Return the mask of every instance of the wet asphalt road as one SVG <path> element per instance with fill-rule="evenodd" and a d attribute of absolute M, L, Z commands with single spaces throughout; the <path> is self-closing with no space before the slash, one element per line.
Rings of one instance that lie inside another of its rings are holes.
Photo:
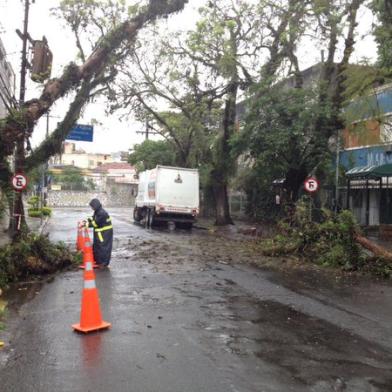
<path fill-rule="evenodd" d="M 110 270 L 97 272 L 97 280 L 104 319 L 112 323 L 111 330 L 82 336 L 72 331 L 71 324 L 78 322 L 82 283 L 81 271 L 70 271 L 57 276 L 55 280 L 38 287 L 32 284 L 23 285 L 14 300 L 22 302 L 11 307 L 6 334 L 9 339 L 6 349 L 0 352 L 0 392 L 102 391 L 135 392 L 230 392 L 343 391 L 362 392 L 392 391 L 392 284 L 353 278 L 338 280 L 312 272 L 300 271 L 281 273 L 255 268 L 239 262 L 251 257 L 236 246 L 235 242 L 201 230 L 170 232 L 163 230 L 147 230 L 133 224 L 130 209 L 111 209 L 115 231 L 115 247 Z M 89 210 L 58 209 L 47 228 L 52 239 L 75 243 L 76 221 Z"/>

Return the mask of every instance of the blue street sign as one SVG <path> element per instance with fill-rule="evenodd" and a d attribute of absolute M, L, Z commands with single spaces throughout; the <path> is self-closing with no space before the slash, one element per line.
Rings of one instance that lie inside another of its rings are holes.
<path fill-rule="evenodd" d="M 91 125 L 75 124 L 66 138 L 66 140 L 72 140 L 81 141 L 92 142 L 93 140 L 93 126 Z"/>

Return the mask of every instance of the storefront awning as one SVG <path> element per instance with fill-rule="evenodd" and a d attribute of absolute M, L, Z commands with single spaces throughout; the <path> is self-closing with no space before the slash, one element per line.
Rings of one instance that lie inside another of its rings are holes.
<path fill-rule="evenodd" d="M 346 172 L 346 177 L 349 179 L 377 179 L 384 177 L 392 177 L 392 164 L 384 164 L 382 165 L 375 165 L 361 166 L 355 167 Z"/>

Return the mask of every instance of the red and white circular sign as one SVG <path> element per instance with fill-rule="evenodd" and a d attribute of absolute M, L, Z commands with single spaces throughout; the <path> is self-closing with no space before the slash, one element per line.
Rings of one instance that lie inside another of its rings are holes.
<path fill-rule="evenodd" d="M 12 177 L 12 184 L 13 188 L 17 191 L 23 191 L 27 186 L 27 178 L 24 174 L 18 173 Z"/>
<path fill-rule="evenodd" d="M 317 192 L 319 188 L 319 183 L 317 179 L 313 177 L 308 177 L 304 182 L 304 188 L 307 192 L 312 193 Z"/>

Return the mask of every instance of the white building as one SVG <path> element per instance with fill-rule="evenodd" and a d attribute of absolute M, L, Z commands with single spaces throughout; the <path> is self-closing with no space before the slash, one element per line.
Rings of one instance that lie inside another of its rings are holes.
<path fill-rule="evenodd" d="M 93 169 L 103 164 L 113 162 L 111 154 L 87 153 L 83 150 L 77 150 L 74 143 L 64 142 L 63 153 L 54 157 L 52 161 L 52 166 L 62 165 L 63 166 L 74 166 L 83 169 Z"/>
<path fill-rule="evenodd" d="M 138 183 L 138 179 L 136 175 L 136 171 L 134 167 L 128 163 L 122 162 L 112 162 L 103 164 L 94 169 L 90 177 L 95 183 L 98 189 L 105 190 L 108 186 L 112 185 L 116 185 L 125 184 L 132 185 L 136 187 Z"/>
<path fill-rule="evenodd" d="M 15 75 L 12 68 L 10 64 L 6 58 L 6 51 L 0 38 L 0 118 L 4 118 L 8 113 L 8 108 L 13 107 L 12 103 L 14 99 L 15 87 Z"/>

